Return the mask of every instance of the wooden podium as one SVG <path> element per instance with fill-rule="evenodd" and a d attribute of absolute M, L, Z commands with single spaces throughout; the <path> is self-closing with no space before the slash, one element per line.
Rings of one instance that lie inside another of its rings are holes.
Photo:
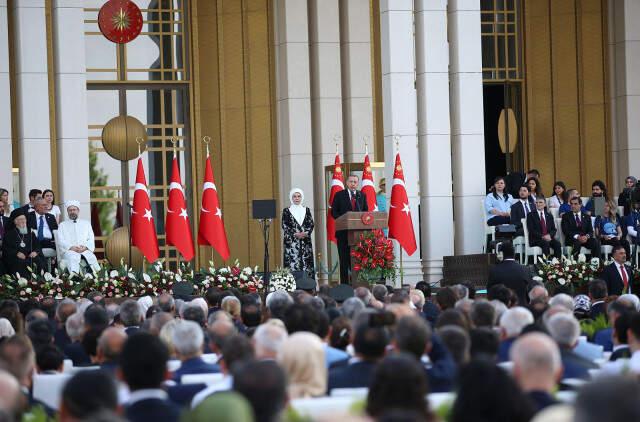
<path fill-rule="evenodd" d="M 347 230 L 347 234 L 348 244 L 350 248 L 350 252 L 354 245 L 358 243 L 360 235 L 364 232 L 370 231 L 376 229 L 384 229 L 388 227 L 387 221 L 389 215 L 385 212 L 347 212 L 335 220 L 335 232 Z M 351 271 L 351 280 L 352 286 L 357 281 L 357 272 Z"/>

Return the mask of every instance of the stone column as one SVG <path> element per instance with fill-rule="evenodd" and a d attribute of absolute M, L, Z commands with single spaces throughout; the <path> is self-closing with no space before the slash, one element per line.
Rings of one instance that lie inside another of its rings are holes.
<path fill-rule="evenodd" d="M 12 178 L 12 169 L 13 165 L 12 158 L 11 110 L 11 100 L 9 66 L 9 50 L 8 29 L 7 0 L 0 0 L 0 151 L 3 151 L 0 155 L 0 187 L 5 188 L 9 191 L 9 198 L 10 204 L 13 199 Z"/>
<path fill-rule="evenodd" d="M 454 237 L 451 162 L 451 143 L 449 101 L 449 47 L 447 39 L 447 0 L 416 0 L 416 16 L 417 103 L 420 171 L 420 191 L 421 241 L 423 267 L 427 281 L 439 281 L 442 277 L 443 256 L 454 255 Z"/>
<path fill-rule="evenodd" d="M 22 202 L 28 201 L 28 191 L 32 188 L 44 189 L 51 186 L 52 180 L 51 175 L 52 163 L 50 150 L 49 97 L 45 7 L 45 0 L 16 0 L 12 2 L 15 32 L 15 64 L 16 92 L 11 94 L 17 97 L 16 133 L 19 147 L 20 193 Z"/>
<path fill-rule="evenodd" d="M 391 195 L 395 157 L 396 152 L 400 152 L 404 170 L 407 194 L 409 199 L 415 234 L 418 245 L 416 252 L 410 257 L 403 252 L 404 282 L 413 284 L 423 279 L 422 266 L 420 259 L 419 220 L 420 187 L 418 182 L 420 174 L 418 156 L 417 121 L 413 21 L 413 2 L 409 0 L 381 1 L 382 86 L 385 147 L 385 175 L 387 182 L 387 196 Z M 396 256 L 400 256 L 398 244 L 394 241 Z M 399 137 L 399 148 L 395 144 L 395 136 Z"/>
<path fill-rule="evenodd" d="M 80 200 L 82 216 L 86 219 L 90 219 L 90 192 L 87 102 L 85 45 L 83 0 L 56 0 L 53 7 L 56 93 L 57 141 L 58 159 L 57 167 L 59 179 L 59 191 L 56 196 L 62 210 L 64 201 L 73 200 Z M 64 211 L 62 217 L 67 217 Z"/>
<path fill-rule="evenodd" d="M 278 154 L 280 177 L 280 206 L 284 207 L 289 205 L 288 193 L 293 186 L 301 188 L 305 193 L 305 203 L 315 204 L 313 168 L 312 134 L 309 60 L 308 13 L 306 0 L 274 0 L 276 62 Z"/>
<path fill-rule="evenodd" d="M 313 170 L 315 193 L 315 203 L 307 205 L 313 205 L 314 217 L 316 228 L 314 232 L 315 246 L 314 252 L 321 254 L 324 265 L 328 265 L 327 256 L 326 218 L 328 206 L 328 192 L 325 183 L 325 166 L 334 164 L 336 145 L 333 137 L 340 136 L 339 151 L 344 160 L 342 137 L 343 129 L 342 106 L 341 65 L 340 49 L 339 0 L 308 0 L 310 54 L 311 94 Z M 321 281 L 325 281 L 326 277 L 322 275 Z"/>
<path fill-rule="evenodd" d="M 455 235 L 455 254 L 470 254 L 483 252 L 484 238 L 482 201 L 486 193 L 485 178 L 483 103 L 480 8 L 480 0 L 449 0 L 448 15 L 448 26 L 450 65 L 449 69 L 451 96 L 450 112 L 451 116 L 453 184 Z"/>
<path fill-rule="evenodd" d="M 638 70 L 640 66 L 640 28 L 637 23 L 640 18 L 640 2 L 633 0 L 617 0 L 609 2 L 609 24 L 610 78 L 613 82 L 610 90 L 612 114 L 612 142 L 613 178 L 614 192 L 620 192 L 625 178 L 630 175 L 638 175 L 640 171 L 640 114 L 640 74 Z"/>
<path fill-rule="evenodd" d="M 370 159 L 374 160 L 373 135 L 373 101 L 371 42 L 370 0 L 340 0 L 340 31 L 342 82 L 343 117 L 344 135 L 345 162 L 362 162 L 365 151 L 363 137 L 368 136 L 370 140 Z"/>

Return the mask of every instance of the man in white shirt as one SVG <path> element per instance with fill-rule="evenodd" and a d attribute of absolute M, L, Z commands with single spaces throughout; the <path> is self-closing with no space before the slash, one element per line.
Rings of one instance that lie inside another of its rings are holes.
<path fill-rule="evenodd" d="M 79 219 L 80 205 L 78 201 L 69 201 L 66 205 L 67 212 L 69 219 L 62 222 L 59 227 L 57 235 L 57 243 L 58 247 L 61 252 L 62 260 L 66 262 L 68 270 L 72 273 L 79 273 L 81 260 L 84 258 L 94 272 L 99 270 L 100 267 L 94 253 L 95 246 L 94 235 L 90 222 Z"/>

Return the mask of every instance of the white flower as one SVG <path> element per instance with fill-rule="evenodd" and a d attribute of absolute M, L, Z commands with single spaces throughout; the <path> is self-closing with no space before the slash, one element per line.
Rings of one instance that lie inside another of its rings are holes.
<path fill-rule="evenodd" d="M 555 257 L 551 260 L 551 264 L 554 265 L 558 264 L 559 262 L 557 258 Z"/>
<path fill-rule="evenodd" d="M 215 273 L 215 268 L 210 266 L 209 268 L 209 272 L 211 273 Z"/>
<path fill-rule="evenodd" d="M 581 263 L 585 263 L 586 261 L 586 256 L 583 254 L 579 254 L 578 257 L 578 262 Z"/>
<path fill-rule="evenodd" d="M 134 280 L 136 279 L 136 277 L 134 273 L 133 272 L 129 272 L 128 271 L 127 276 L 130 278 Z"/>
<path fill-rule="evenodd" d="M 181 282 L 182 281 L 182 277 L 178 274 L 175 275 L 175 279 L 177 282 Z"/>
<path fill-rule="evenodd" d="M 44 279 L 49 282 L 53 280 L 55 278 L 48 272 L 47 271 L 44 275 Z"/>
<path fill-rule="evenodd" d="M 118 277 L 118 271 L 116 270 L 112 270 L 109 274 L 109 276 L 113 278 Z"/>
<path fill-rule="evenodd" d="M 91 280 L 95 277 L 90 273 L 86 273 L 84 277 L 84 279 L 89 280 Z"/>
<path fill-rule="evenodd" d="M 536 276 L 532 278 L 532 280 L 538 282 L 542 282 L 543 279 L 541 277 L 537 276 Z"/>
<path fill-rule="evenodd" d="M 151 278 L 150 277 L 147 273 L 143 273 L 142 277 L 145 282 L 149 283 L 151 282 Z"/>
<path fill-rule="evenodd" d="M 28 287 L 25 289 L 25 291 L 28 295 L 29 294 L 32 292 L 32 289 Z"/>
<path fill-rule="evenodd" d="M 18 285 L 21 287 L 27 286 L 28 282 L 25 278 L 21 277 L 18 280 Z"/>
<path fill-rule="evenodd" d="M 244 273 L 248 274 L 252 274 L 252 270 L 251 267 L 245 267 L 243 270 Z"/>
<path fill-rule="evenodd" d="M 564 278 L 559 278 L 558 280 L 558 284 L 563 285 L 565 285 L 566 281 Z"/>

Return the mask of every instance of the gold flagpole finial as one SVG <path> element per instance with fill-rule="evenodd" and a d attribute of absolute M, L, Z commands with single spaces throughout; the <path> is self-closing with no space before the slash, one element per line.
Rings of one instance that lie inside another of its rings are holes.
<path fill-rule="evenodd" d="M 173 151 L 173 153 L 174 159 L 177 155 L 177 145 L 179 142 L 179 140 L 175 137 L 174 138 L 172 135 L 171 140 Z"/>
<path fill-rule="evenodd" d="M 336 155 L 339 154 L 339 145 L 341 137 L 341 136 L 336 134 L 333 138 L 335 143 L 336 149 Z"/>
<path fill-rule="evenodd" d="M 368 155 L 368 146 L 370 138 L 369 135 L 364 135 L 363 138 L 364 143 L 365 147 L 365 154 Z"/>
<path fill-rule="evenodd" d="M 207 158 L 210 154 L 209 149 L 209 145 L 211 141 L 211 137 L 207 135 L 206 135 L 204 136 L 203 136 L 202 140 L 205 144 L 206 146 L 206 148 Z"/>
<path fill-rule="evenodd" d="M 398 135 L 394 135 L 393 139 L 394 139 L 396 149 L 398 152 L 399 148 L 400 136 Z"/>
<path fill-rule="evenodd" d="M 141 153 L 141 148 L 142 146 L 145 142 L 144 138 L 140 137 L 136 137 L 136 142 L 138 145 L 138 154 L 140 157 Z"/>

